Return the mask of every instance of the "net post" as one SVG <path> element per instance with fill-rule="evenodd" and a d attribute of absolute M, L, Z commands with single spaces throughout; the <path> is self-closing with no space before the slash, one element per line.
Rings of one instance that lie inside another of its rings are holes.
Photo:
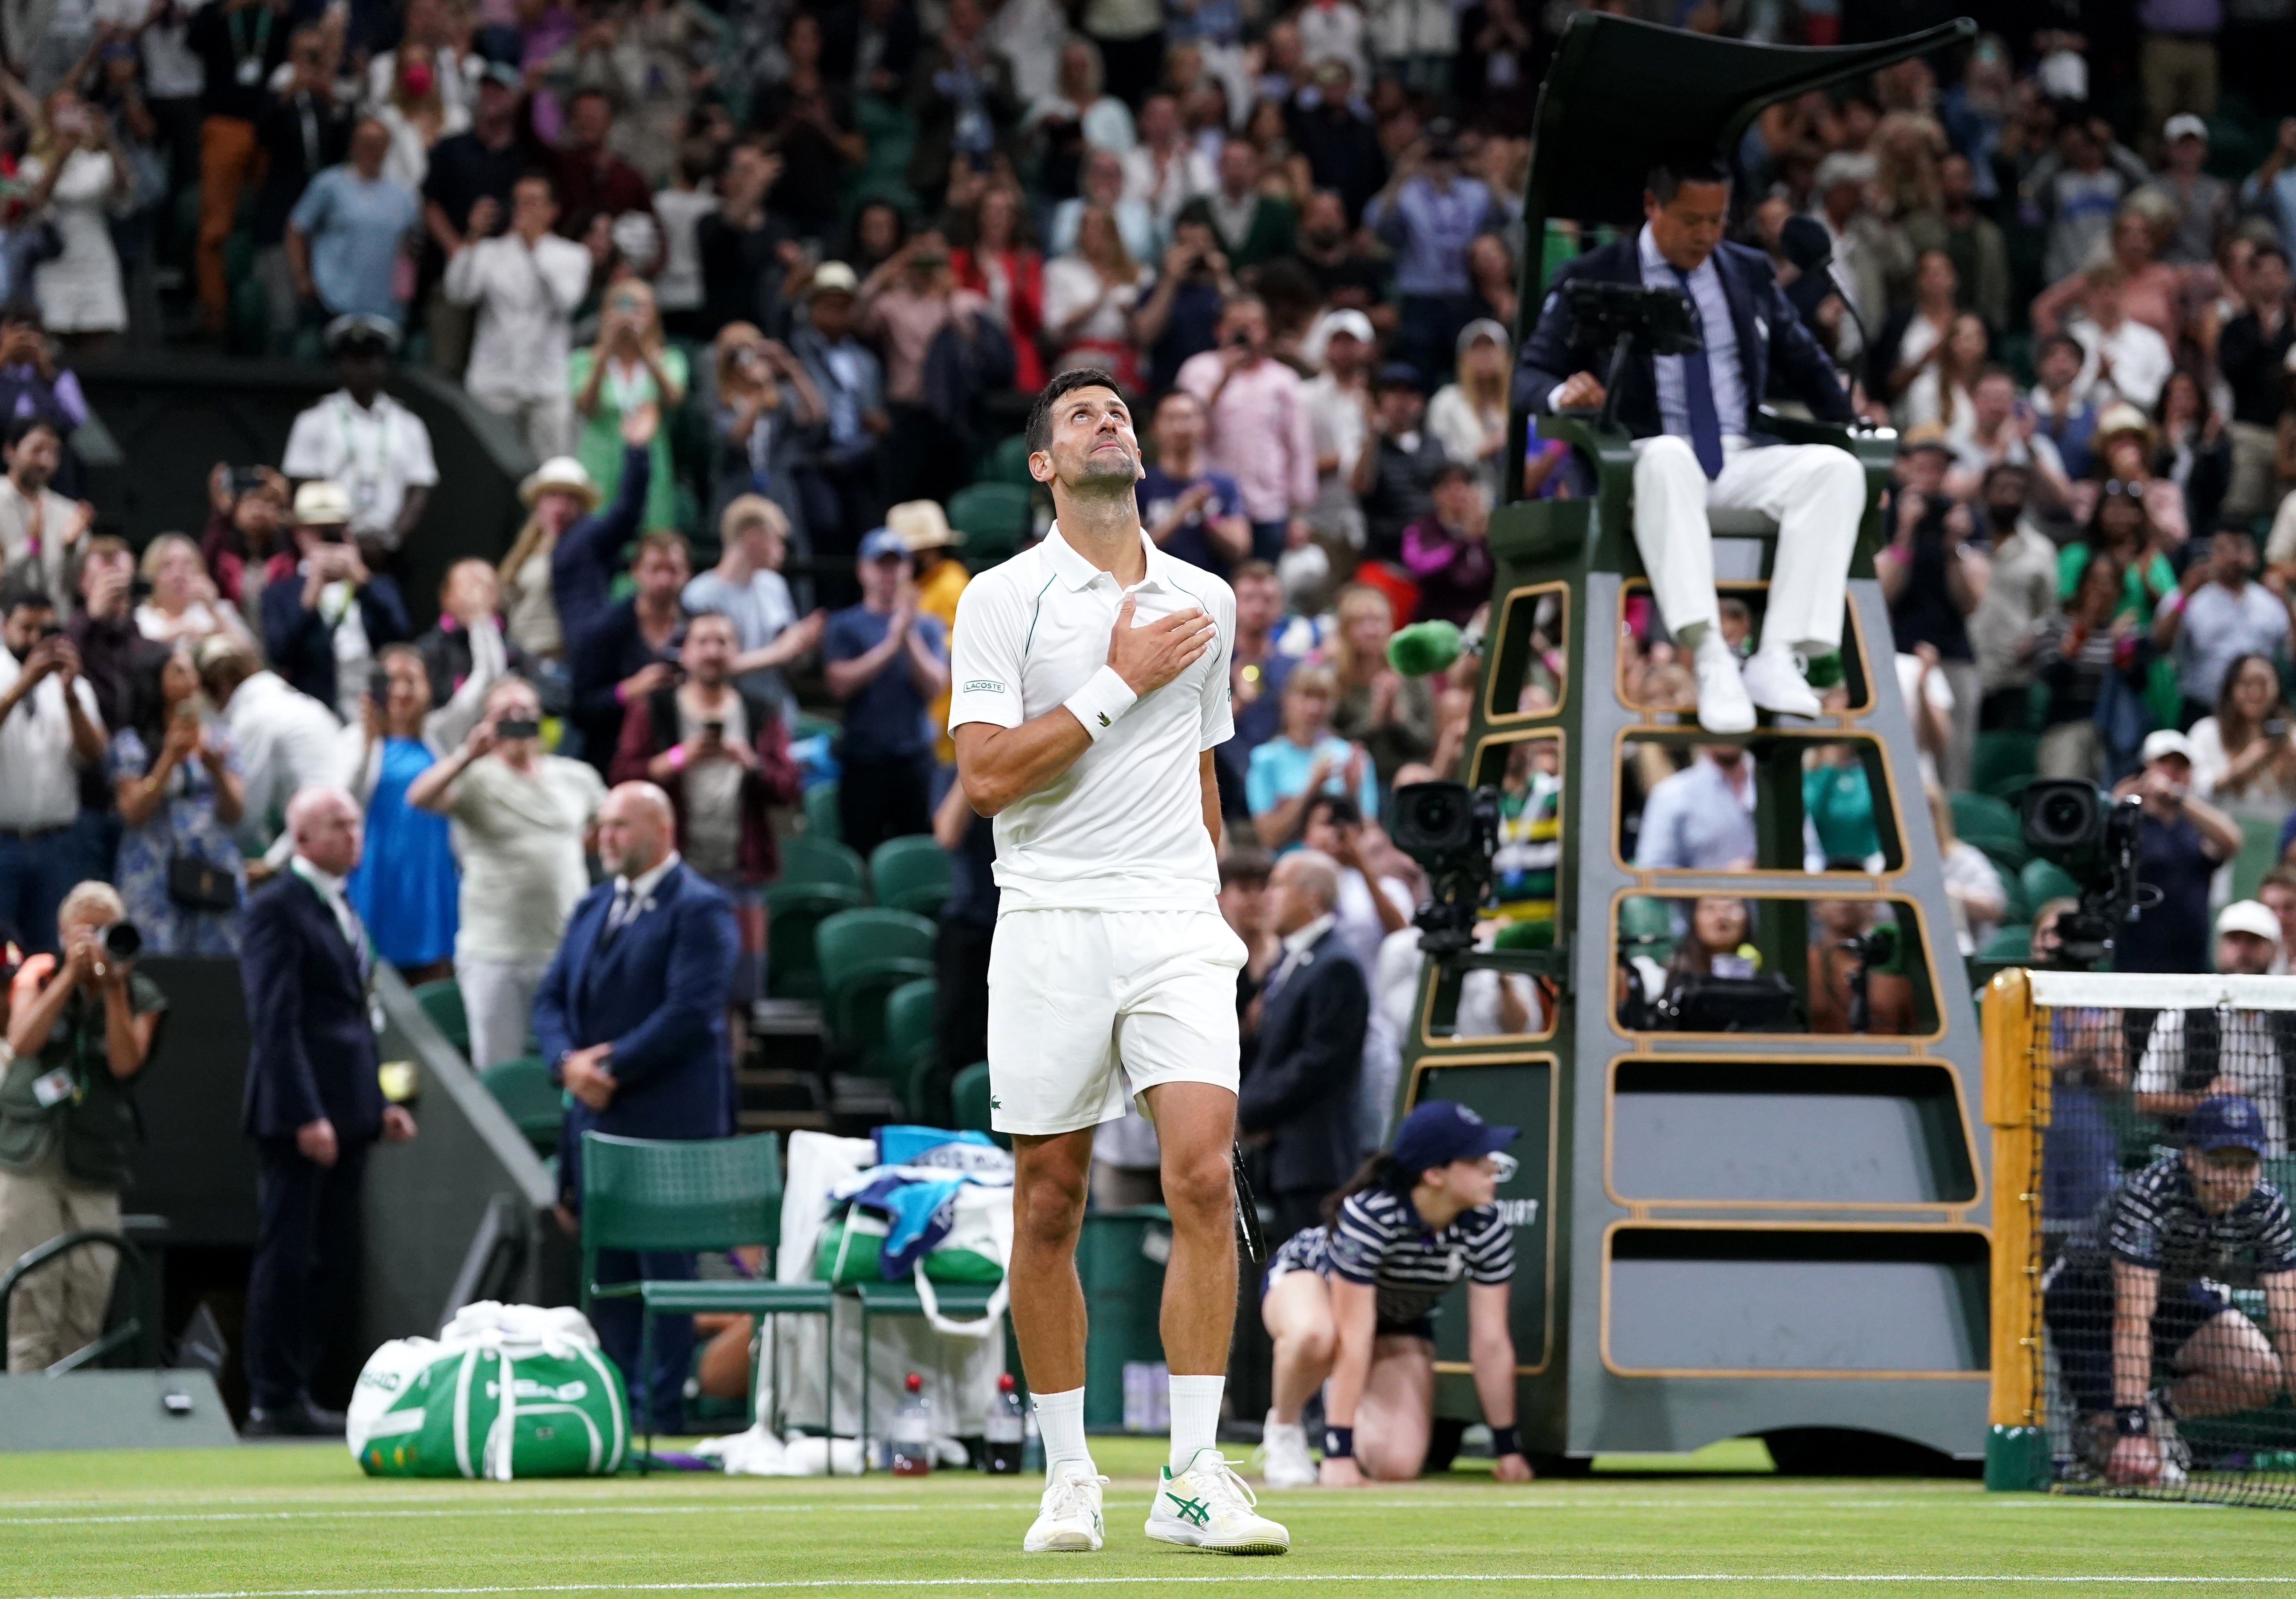
<path fill-rule="evenodd" d="M 2039 1172 L 2039 1126 L 2046 1114 L 2036 1092 L 2034 1006 L 2029 974 L 2021 967 L 1996 974 L 1981 998 L 1984 1113 L 1992 1132 L 1991 1375 L 1984 1484 L 1989 1492 L 2045 1489 L 2050 1480 L 2050 1448 L 2037 1379 L 2039 1358 L 2034 1222 Z"/>

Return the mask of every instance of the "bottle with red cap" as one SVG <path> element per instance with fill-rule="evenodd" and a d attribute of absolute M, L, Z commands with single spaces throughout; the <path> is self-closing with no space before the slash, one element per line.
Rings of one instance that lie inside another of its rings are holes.
<path fill-rule="evenodd" d="M 906 1379 L 906 1398 L 894 1418 L 890 1438 L 890 1470 L 896 1475 L 922 1475 L 931 1472 L 933 1461 L 932 1426 L 929 1402 L 922 1392 L 920 1375 L 911 1372 Z"/>

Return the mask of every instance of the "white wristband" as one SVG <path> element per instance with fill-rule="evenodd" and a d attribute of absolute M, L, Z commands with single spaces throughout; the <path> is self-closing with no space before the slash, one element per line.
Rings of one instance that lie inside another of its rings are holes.
<path fill-rule="evenodd" d="M 1113 668 L 1104 665 L 1063 704 L 1083 727 L 1095 744 L 1136 703 L 1137 696 Z"/>

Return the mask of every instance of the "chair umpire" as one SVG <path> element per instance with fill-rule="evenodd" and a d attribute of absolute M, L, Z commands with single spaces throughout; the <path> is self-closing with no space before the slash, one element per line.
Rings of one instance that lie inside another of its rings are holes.
<path fill-rule="evenodd" d="M 1603 405 L 1607 349 L 1574 338 L 1566 288 L 1577 280 L 1678 289 L 1689 298 L 1705 347 L 1687 355 L 1656 356 L 1637 349 L 1621 372 L 1615 415 L 1634 437 L 1634 534 L 1662 620 L 1696 666 L 1699 722 L 1716 733 L 1740 734 L 1754 727 L 1756 709 L 1816 717 L 1822 709 L 1795 658 L 1833 656 L 1841 644 L 1847 571 L 1866 496 L 1864 469 L 1850 453 L 1827 445 L 1785 445 L 1756 433 L 1756 411 L 1775 379 L 1824 421 L 1849 422 L 1853 412 L 1832 364 L 1775 283 L 1770 262 L 1760 251 L 1721 241 L 1730 194 L 1728 172 L 1710 157 L 1669 161 L 1650 172 L 1643 230 L 1571 260 L 1559 271 L 1518 362 L 1514 404 L 1538 413 Z M 1760 647 L 1742 670 L 1720 634 L 1708 510 L 1759 510 L 1778 522 L 1778 543 Z"/>

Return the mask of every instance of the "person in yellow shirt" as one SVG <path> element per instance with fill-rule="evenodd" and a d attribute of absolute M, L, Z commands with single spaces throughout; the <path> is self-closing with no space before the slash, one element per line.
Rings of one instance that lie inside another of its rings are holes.
<path fill-rule="evenodd" d="M 917 612 L 939 618 L 945 628 L 953 630 L 959 597 L 969 581 L 969 573 L 956 554 L 956 539 L 939 502 L 927 499 L 898 503 L 887 510 L 885 525 L 902 539 L 912 555 Z M 931 707 L 937 732 L 937 758 L 945 765 L 955 761 L 955 748 L 947 730 L 951 690 L 946 686 Z"/>

